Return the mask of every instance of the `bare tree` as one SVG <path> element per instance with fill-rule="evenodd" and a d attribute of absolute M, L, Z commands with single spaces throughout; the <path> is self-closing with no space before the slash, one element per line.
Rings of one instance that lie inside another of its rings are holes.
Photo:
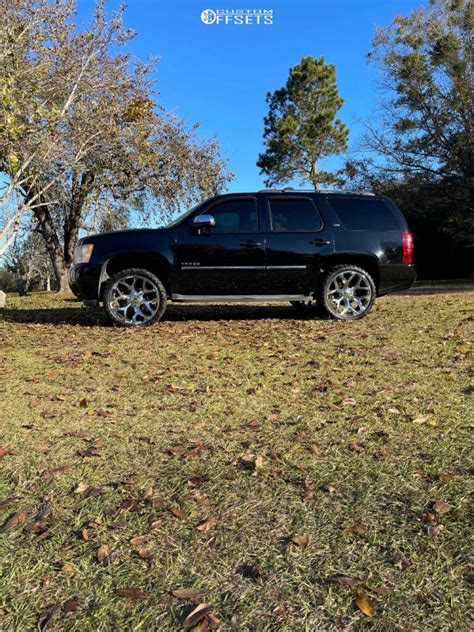
<path fill-rule="evenodd" d="M 88 223 L 88 215 L 107 215 L 112 208 L 116 216 L 126 217 L 131 207 L 143 213 L 158 215 L 172 214 L 183 203 L 188 204 L 221 190 L 231 175 L 220 156 L 218 143 L 214 140 L 203 141 L 198 137 L 195 126 L 189 128 L 174 114 L 166 112 L 157 103 L 151 74 L 158 59 L 144 63 L 136 61 L 119 49 L 134 36 L 122 23 L 122 9 L 106 20 L 102 1 L 98 1 L 91 25 L 81 30 L 73 23 L 76 0 L 0 0 L 0 89 L 4 96 L 0 103 L 0 171 L 7 175 L 14 189 L 20 191 L 23 201 L 23 212 L 31 211 L 35 217 L 52 261 L 60 290 L 67 290 L 67 267 L 72 261 L 79 230 Z"/>

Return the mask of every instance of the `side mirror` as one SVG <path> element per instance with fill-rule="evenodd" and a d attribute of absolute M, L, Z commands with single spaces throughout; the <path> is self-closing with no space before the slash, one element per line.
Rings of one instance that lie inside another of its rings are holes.
<path fill-rule="evenodd" d="M 201 214 L 203 215 L 198 215 L 194 217 L 192 225 L 195 230 L 210 228 L 215 226 L 215 220 L 213 216 L 208 214 Z"/>

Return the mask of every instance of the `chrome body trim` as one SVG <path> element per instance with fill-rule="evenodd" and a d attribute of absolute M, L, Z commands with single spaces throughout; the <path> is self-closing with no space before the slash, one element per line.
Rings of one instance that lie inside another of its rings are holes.
<path fill-rule="evenodd" d="M 226 302 L 254 302 L 299 301 L 308 300 L 312 297 L 303 294 L 287 295 L 205 295 L 192 295 L 172 294 L 171 299 L 176 302 Z"/>
<path fill-rule="evenodd" d="M 265 270 L 265 266 L 206 266 L 194 265 L 190 266 L 182 265 L 180 270 L 241 270 Z"/>
<path fill-rule="evenodd" d="M 261 270 L 266 270 L 264 269 L 273 270 L 299 269 L 304 270 L 308 266 L 302 265 L 292 265 L 270 266 L 206 266 L 194 265 L 190 266 L 182 265 L 180 270 Z"/>

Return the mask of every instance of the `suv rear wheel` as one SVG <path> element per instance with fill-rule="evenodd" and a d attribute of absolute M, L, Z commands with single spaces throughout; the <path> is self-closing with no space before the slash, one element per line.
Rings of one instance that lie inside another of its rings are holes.
<path fill-rule="evenodd" d="M 349 264 L 342 264 L 331 269 L 324 278 L 318 292 L 318 303 L 323 313 L 337 319 L 344 320 L 356 320 L 365 316 L 372 308 L 376 295 L 375 283 L 367 271 L 357 266 Z"/>
<path fill-rule="evenodd" d="M 106 281 L 103 299 L 105 308 L 110 317 L 119 325 L 127 327 L 142 326 L 147 326 L 160 320 L 164 313 L 167 306 L 166 291 L 160 280 L 152 273 L 144 269 L 130 268 L 119 272 Z"/>

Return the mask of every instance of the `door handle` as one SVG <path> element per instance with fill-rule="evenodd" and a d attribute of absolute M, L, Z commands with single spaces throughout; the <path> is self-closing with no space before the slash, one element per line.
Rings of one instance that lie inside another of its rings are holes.
<path fill-rule="evenodd" d="M 262 246 L 262 244 L 263 243 L 252 240 L 248 240 L 242 243 L 241 242 L 241 247 L 247 248 L 250 249 L 254 249 L 258 248 Z"/>
<path fill-rule="evenodd" d="M 311 245 L 316 246 L 320 246 L 329 245 L 331 242 L 329 240 L 319 239 L 314 239 L 314 240 L 309 242 L 310 244 Z"/>

